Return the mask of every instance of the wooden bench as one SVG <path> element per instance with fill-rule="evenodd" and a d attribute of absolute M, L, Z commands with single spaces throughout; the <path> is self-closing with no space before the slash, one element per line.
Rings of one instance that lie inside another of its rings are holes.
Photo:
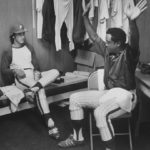
<path fill-rule="evenodd" d="M 64 76 L 61 78 L 64 78 L 64 82 L 62 83 L 52 83 L 49 85 L 45 87 L 46 97 L 47 95 L 47 100 L 49 104 L 67 99 L 69 98 L 71 94 L 80 91 L 87 90 L 87 82 L 88 76 L 80 76 L 68 77 Z M 12 113 L 10 109 L 10 102 L 5 95 L 0 98 L 0 116 L 1 116 Z M 34 107 L 34 105 L 30 103 L 25 100 L 22 100 L 18 107 L 18 111 L 25 110 L 23 109 L 28 109 Z"/>

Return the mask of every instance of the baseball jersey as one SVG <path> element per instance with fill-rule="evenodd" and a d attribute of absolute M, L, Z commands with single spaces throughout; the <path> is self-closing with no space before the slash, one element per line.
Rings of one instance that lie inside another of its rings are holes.
<path fill-rule="evenodd" d="M 31 53 L 29 49 L 25 46 L 24 46 L 20 48 L 12 48 L 12 61 L 11 66 L 10 64 L 11 69 L 15 69 L 16 67 L 22 69 L 26 68 L 30 68 L 32 69 L 34 68 L 31 62 Z"/>

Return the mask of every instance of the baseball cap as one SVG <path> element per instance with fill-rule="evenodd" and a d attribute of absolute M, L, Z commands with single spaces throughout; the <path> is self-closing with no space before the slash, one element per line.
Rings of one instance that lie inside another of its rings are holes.
<path fill-rule="evenodd" d="M 10 33 L 11 35 L 15 33 L 15 34 L 20 33 L 27 32 L 27 29 L 23 27 L 25 26 L 21 24 L 17 24 L 15 25 L 10 29 Z"/>

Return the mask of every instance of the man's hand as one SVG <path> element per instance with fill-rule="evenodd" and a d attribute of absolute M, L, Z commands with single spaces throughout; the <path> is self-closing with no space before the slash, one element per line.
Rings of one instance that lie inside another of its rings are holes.
<path fill-rule="evenodd" d="M 22 79 L 26 77 L 24 70 L 20 69 L 14 69 L 13 71 L 15 75 L 18 79 Z"/>
<path fill-rule="evenodd" d="M 89 11 L 91 7 L 91 2 L 89 2 L 85 7 L 84 9 L 83 7 L 83 16 L 87 14 L 88 14 Z"/>
<path fill-rule="evenodd" d="M 147 7 L 147 0 L 140 0 L 136 5 L 135 7 L 131 7 L 130 5 L 127 7 L 126 14 L 129 19 L 132 20 L 136 19 Z"/>
<path fill-rule="evenodd" d="M 42 76 L 41 72 L 40 72 L 36 70 L 35 72 L 34 70 L 34 77 L 35 81 L 38 81 Z"/>

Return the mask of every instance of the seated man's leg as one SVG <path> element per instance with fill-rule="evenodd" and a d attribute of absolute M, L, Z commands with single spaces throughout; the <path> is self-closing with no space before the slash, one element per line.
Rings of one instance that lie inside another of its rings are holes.
<path fill-rule="evenodd" d="M 31 103 L 34 103 L 35 94 L 36 93 L 29 88 L 36 84 L 36 80 L 35 82 L 34 78 L 25 78 L 23 79 L 15 79 L 15 83 L 17 87 L 23 91 L 24 91 L 25 96 L 27 100 Z"/>
<path fill-rule="evenodd" d="M 55 81 L 56 79 L 59 75 L 59 71 L 55 69 L 51 69 L 51 70 L 43 72 L 42 71 L 42 76 L 34 86 L 32 86 L 31 90 L 35 92 L 36 92 L 43 87 L 44 87 L 49 84 Z"/>
<path fill-rule="evenodd" d="M 17 87 L 24 91 L 26 89 L 27 89 L 27 93 L 25 95 L 29 96 L 28 97 L 33 95 L 33 99 L 34 97 L 35 92 L 37 92 L 37 97 L 35 98 L 37 105 L 37 106 L 40 111 L 42 115 L 43 114 L 49 131 L 48 131 L 50 136 L 51 133 L 51 137 L 52 137 L 56 139 L 60 138 L 59 137 L 59 133 L 58 130 L 55 126 L 53 121 L 51 117 L 49 108 L 46 97 L 45 92 L 43 88 L 39 88 L 38 91 L 34 91 L 33 93 L 32 89 L 29 88 L 34 86 L 32 85 L 36 85 L 38 82 L 36 83 L 33 78 L 26 78 L 19 81 L 17 79 L 16 83 Z"/>
<path fill-rule="evenodd" d="M 69 105 L 71 119 L 73 131 L 73 135 L 72 133 L 65 141 L 61 141 L 58 145 L 63 148 L 75 146 L 83 144 L 84 140 L 84 138 L 82 132 L 83 122 L 84 116 L 83 108 L 92 108 L 92 109 L 96 108 L 99 104 L 99 97 L 104 93 L 102 92 L 96 91 L 92 90 L 94 91 L 85 91 L 76 93 L 71 95 L 70 100 L 70 107 Z"/>
<path fill-rule="evenodd" d="M 114 142 L 114 130 L 111 121 L 112 118 L 116 118 L 128 112 L 123 109 L 122 109 L 118 103 L 118 100 L 123 101 L 130 101 L 131 99 L 131 93 L 125 90 L 119 88 L 117 89 L 112 89 L 108 91 L 105 95 L 101 97 L 100 102 L 100 106 L 95 109 L 94 114 L 96 121 L 96 125 L 98 128 L 99 129 L 102 140 L 106 148 L 106 150 L 114 150 L 115 145 Z M 115 93 L 118 92 L 119 94 Z"/>
<path fill-rule="evenodd" d="M 32 100 L 33 102 L 35 92 L 39 91 L 40 89 L 44 87 L 50 83 L 52 83 L 59 75 L 59 74 L 58 70 L 54 69 L 51 69 L 51 70 L 43 72 L 42 71 L 42 76 L 38 81 L 38 82 L 33 79 L 36 77 L 31 76 L 30 78 L 26 78 L 20 81 L 19 86 L 23 86 L 23 88 L 21 87 L 22 90 L 24 88 L 24 84 L 25 85 L 27 89 L 25 89 L 25 92 L 24 90 L 27 99 L 32 103 L 33 103 Z M 34 74 L 33 72 L 32 74 Z"/>
<path fill-rule="evenodd" d="M 59 139 L 60 135 L 58 130 L 57 127 L 56 127 L 54 122 L 51 116 L 49 107 L 45 93 L 45 91 L 43 88 L 39 90 L 38 93 L 38 98 L 36 99 L 37 105 L 39 109 L 43 115 L 47 126 L 48 128 L 48 132 L 51 137 L 55 139 Z"/>

